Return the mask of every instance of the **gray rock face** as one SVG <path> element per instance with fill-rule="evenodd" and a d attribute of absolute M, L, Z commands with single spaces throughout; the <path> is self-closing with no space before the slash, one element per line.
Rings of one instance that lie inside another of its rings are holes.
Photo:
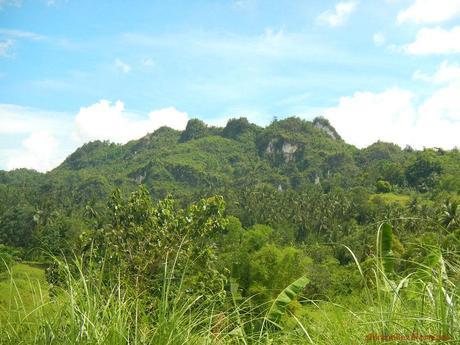
<path fill-rule="evenodd" d="M 275 148 L 274 144 L 276 140 L 274 139 L 272 139 L 267 146 L 266 151 L 267 153 L 271 154 L 275 152 Z"/>
<path fill-rule="evenodd" d="M 138 184 L 141 184 L 144 180 L 146 177 L 146 173 L 142 174 L 139 174 L 138 177 L 137 175 L 135 179 Z"/>
<path fill-rule="evenodd" d="M 337 139 L 334 133 L 329 127 L 324 125 L 320 123 L 315 123 L 315 127 L 320 129 L 326 132 L 329 136 L 335 140 Z"/>
<path fill-rule="evenodd" d="M 317 175 L 315 175 L 315 182 L 314 180 L 315 185 L 321 184 L 320 183 L 320 177 Z"/>
<path fill-rule="evenodd" d="M 288 142 L 284 142 L 281 148 L 281 152 L 283 155 L 285 162 L 288 162 L 294 160 L 294 155 L 297 150 L 298 150 L 299 146 L 295 144 Z M 278 139 L 272 139 L 268 144 L 266 149 L 266 153 L 270 154 L 274 154 L 277 150 L 275 145 Z"/>
<path fill-rule="evenodd" d="M 292 161 L 294 158 L 294 154 L 297 150 L 298 149 L 298 145 L 287 142 L 285 142 L 284 144 L 283 142 L 282 150 L 284 158 L 286 162 Z"/>

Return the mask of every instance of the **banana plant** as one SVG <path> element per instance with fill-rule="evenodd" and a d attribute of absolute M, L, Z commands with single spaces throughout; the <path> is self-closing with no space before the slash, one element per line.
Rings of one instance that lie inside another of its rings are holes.
<path fill-rule="evenodd" d="M 380 234 L 380 256 L 382 261 L 382 265 L 383 271 L 387 274 L 393 273 L 394 269 L 394 265 L 393 244 L 393 232 L 392 227 L 389 223 L 385 223 L 381 225 L 379 230 Z"/>
<path fill-rule="evenodd" d="M 281 329 L 279 322 L 281 318 L 286 312 L 288 306 L 294 299 L 305 287 L 309 283 L 309 279 L 304 275 L 293 282 L 283 290 L 281 292 L 274 301 L 269 310 L 264 320 L 264 324 L 267 321 Z M 264 328 L 263 324 L 262 331 Z"/>

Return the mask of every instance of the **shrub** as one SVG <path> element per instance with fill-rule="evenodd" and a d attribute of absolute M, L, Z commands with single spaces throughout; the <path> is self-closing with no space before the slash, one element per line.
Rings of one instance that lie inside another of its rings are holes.
<path fill-rule="evenodd" d="M 387 181 L 382 180 L 378 180 L 376 183 L 376 188 L 378 193 L 387 193 L 391 191 L 391 184 Z"/>
<path fill-rule="evenodd" d="M 114 275 L 121 274 L 127 284 L 141 291 L 145 291 L 151 296 L 157 296 L 162 287 L 164 267 L 168 261 L 173 267 L 174 275 L 168 278 L 175 282 L 181 282 L 191 294 L 214 296 L 223 294 L 224 276 L 216 270 L 215 235 L 225 229 L 227 222 L 223 215 L 225 206 L 222 197 L 213 197 L 199 201 L 185 209 L 178 208 L 174 200 L 168 197 L 154 205 L 146 188 L 141 187 L 127 198 L 123 198 L 119 190 L 114 192 L 109 203 L 109 219 L 111 224 L 82 235 L 82 252 L 96 265 L 105 265 L 108 279 Z"/>

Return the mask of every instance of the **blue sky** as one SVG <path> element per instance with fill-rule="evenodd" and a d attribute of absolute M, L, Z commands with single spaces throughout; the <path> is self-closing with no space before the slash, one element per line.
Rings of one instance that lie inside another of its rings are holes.
<path fill-rule="evenodd" d="M 261 125 L 268 124 L 275 116 L 279 118 L 294 115 L 307 119 L 320 115 L 326 116 L 348 142 L 364 147 L 379 139 L 416 147 L 433 146 L 451 148 L 460 144 L 460 0 L 398 0 L 290 1 L 250 0 L 166 1 L 0 0 L 0 169 L 27 167 L 45 171 L 54 167 L 76 148 L 88 140 L 105 139 L 121 143 L 140 137 L 164 124 L 181 130 L 190 118 L 197 117 L 211 124 L 225 125 L 227 118 L 244 116 Z"/>

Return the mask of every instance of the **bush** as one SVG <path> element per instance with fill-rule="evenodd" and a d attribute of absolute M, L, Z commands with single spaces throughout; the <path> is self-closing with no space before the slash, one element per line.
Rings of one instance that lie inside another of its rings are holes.
<path fill-rule="evenodd" d="M 222 197 L 213 197 L 199 201 L 185 209 L 178 208 L 174 200 L 167 198 L 154 204 L 146 188 L 141 187 L 127 198 L 123 198 L 119 189 L 113 194 L 109 203 L 110 224 L 82 236 L 82 252 L 96 264 L 105 266 L 108 280 L 113 279 L 113 275 L 121 274 L 127 285 L 147 293 L 152 297 L 158 296 L 163 284 L 165 266 L 172 266 L 175 275 L 167 278 L 184 286 L 191 295 L 216 296 L 223 294 L 224 276 L 217 271 L 217 257 L 215 253 L 215 237 L 218 232 L 223 232 L 227 224 L 227 219 L 223 217 L 224 203 Z"/>
<path fill-rule="evenodd" d="M 376 188 L 378 193 L 389 193 L 391 190 L 391 185 L 388 181 L 382 180 L 378 180 L 376 184 Z"/>
<path fill-rule="evenodd" d="M 9 266 L 16 261 L 19 261 L 22 256 L 22 254 L 20 250 L 1 244 L 0 245 L 0 272 L 6 271 L 7 267 Z"/>

